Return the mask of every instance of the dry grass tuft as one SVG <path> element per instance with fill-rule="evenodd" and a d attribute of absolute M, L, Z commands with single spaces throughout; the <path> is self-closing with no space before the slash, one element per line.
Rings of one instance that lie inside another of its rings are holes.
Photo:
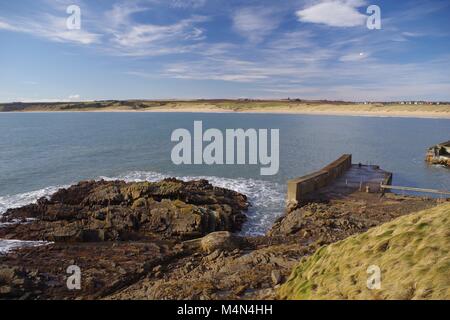
<path fill-rule="evenodd" d="M 367 232 L 321 248 L 312 255 L 301 260 L 299 264 L 293 271 L 289 279 L 280 289 L 278 293 L 280 298 L 287 299 L 450 299 L 450 205 L 446 204 L 437 207 L 399 218 L 393 221 L 372 229 Z M 370 275 L 366 271 L 370 265 L 378 265 L 381 270 L 381 289 L 368 290 L 367 285 L 367 280 Z"/>

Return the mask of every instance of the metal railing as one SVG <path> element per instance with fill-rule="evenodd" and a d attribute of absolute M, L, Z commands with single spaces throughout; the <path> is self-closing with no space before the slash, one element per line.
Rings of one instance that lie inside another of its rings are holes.
<path fill-rule="evenodd" d="M 398 186 L 387 185 L 381 184 L 380 188 L 385 189 L 398 190 L 411 191 L 427 193 L 433 193 L 437 194 L 450 195 L 450 191 L 442 190 L 429 189 L 419 188 L 410 187 Z"/>

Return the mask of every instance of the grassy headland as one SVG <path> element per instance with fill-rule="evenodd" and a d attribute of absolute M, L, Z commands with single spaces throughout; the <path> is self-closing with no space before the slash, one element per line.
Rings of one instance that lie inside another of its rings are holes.
<path fill-rule="evenodd" d="M 402 217 L 372 229 L 364 233 L 321 248 L 312 255 L 302 259 L 298 266 L 294 269 L 288 281 L 283 285 L 279 291 L 281 298 L 288 299 L 450 299 L 450 205 L 447 204 Z M 368 290 L 366 282 L 369 276 L 366 269 L 372 265 L 378 265 L 381 270 L 381 289 Z"/>
<path fill-rule="evenodd" d="M 148 112 L 235 112 L 258 113 L 280 113 L 330 115 L 379 116 L 433 118 L 450 118 L 450 104 L 411 104 L 389 103 L 370 103 L 366 104 L 335 101 L 278 100 L 188 100 L 184 101 L 174 100 L 163 101 L 131 100 L 120 101 L 116 100 L 108 101 L 74 102 L 40 103 L 10 103 L 0 104 L 0 112 L 78 112 L 82 111 L 99 112 L 129 112 L 133 111 Z"/>

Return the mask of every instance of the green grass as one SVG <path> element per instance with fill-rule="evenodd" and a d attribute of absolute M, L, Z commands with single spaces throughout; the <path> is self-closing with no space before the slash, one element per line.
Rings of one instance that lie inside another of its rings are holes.
<path fill-rule="evenodd" d="M 450 203 L 431 209 L 399 218 L 391 222 L 372 229 L 367 232 L 321 248 L 312 255 L 301 260 L 297 267 L 295 267 L 289 279 L 278 291 L 279 297 L 285 299 L 450 299 Z M 381 270 L 381 289 L 368 290 L 366 282 L 369 276 L 366 269 L 372 265 L 378 265 Z"/>

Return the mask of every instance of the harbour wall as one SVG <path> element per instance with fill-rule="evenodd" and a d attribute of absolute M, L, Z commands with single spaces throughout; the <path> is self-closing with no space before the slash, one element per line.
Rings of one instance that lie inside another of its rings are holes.
<path fill-rule="evenodd" d="M 287 198 L 288 202 L 301 202 L 304 196 L 328 185 L 336 179 L 344 174 L 352 165 L 352 154 L 343 154 L 341 157 L 320 170 L 311 174 L 297 178 L 288 181 L 288 187 Z"/>

